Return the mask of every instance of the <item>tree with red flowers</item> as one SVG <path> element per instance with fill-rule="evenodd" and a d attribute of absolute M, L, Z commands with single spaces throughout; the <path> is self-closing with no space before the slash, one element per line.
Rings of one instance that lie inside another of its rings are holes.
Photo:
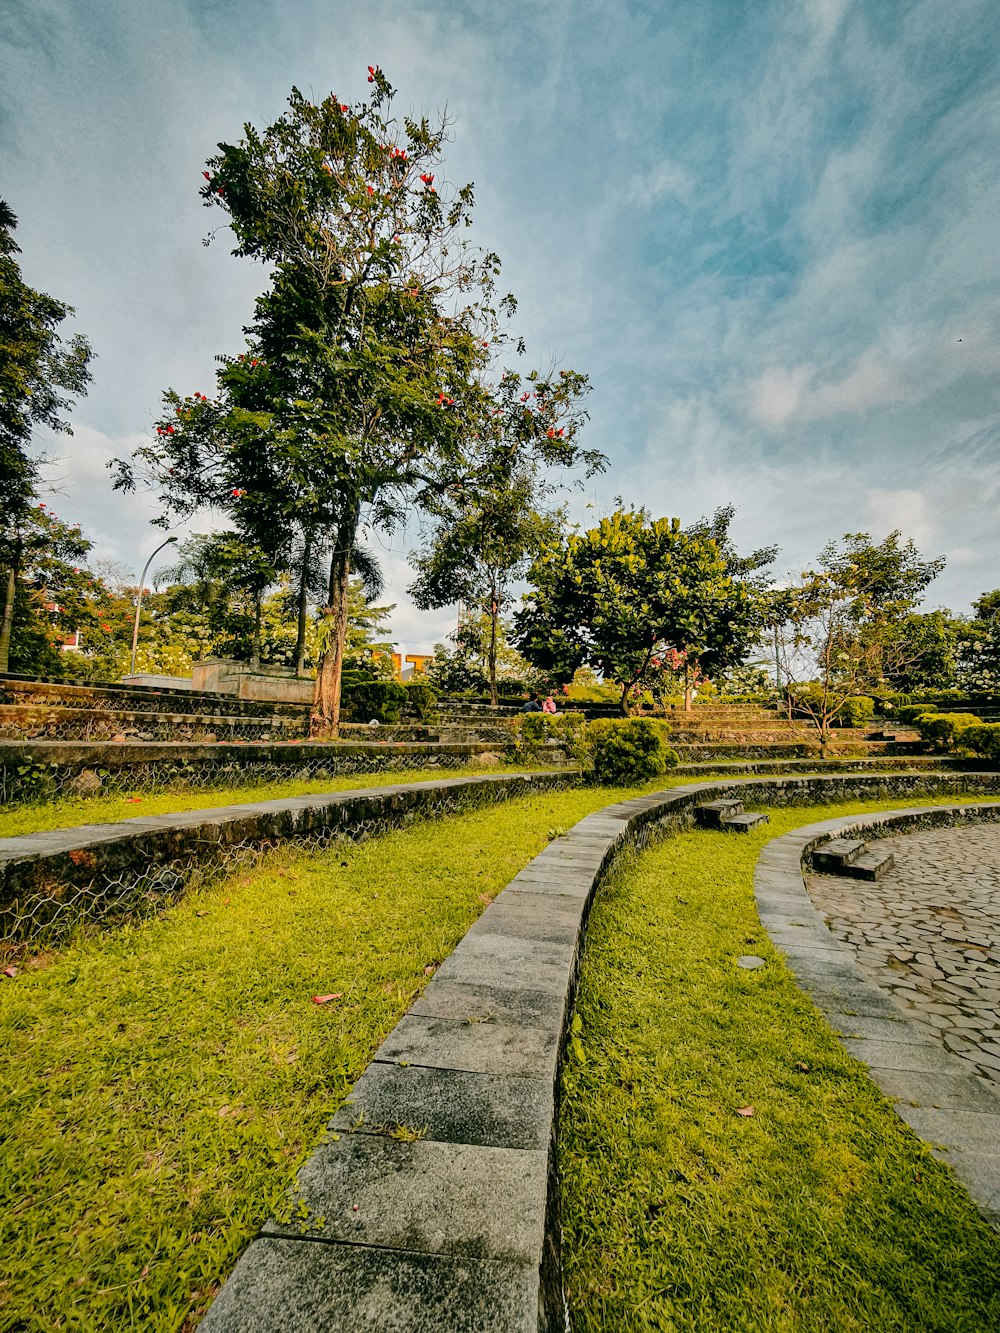
<path fill-rule="evenodd" d="M 394 91 L 378 68 L 371 68 L 369 98 L 351 105 L 332 95 L 315 104 L 293 89 L 286 113 L 262 132 L 248 125 L 239 144 L 224 144 L 207 165 L 204 203 L 224 214 L 235 241 L 234 253 L 270 266 L 270 285 L 257 301 L 245 355 L 223 360 L 213 395 L 175 400 L 139 459 L 172 509 L 206 503 L 260 510 L 310 552 L 306 565 L 324 551 L 328 574 L 312 725 L 314 735 L 337 734 L 350 576 L 370 563 L 358 539 L 362 528 L 391 530 L 413 506 L 427 506 L 476 470 L 468 455 L 475 424 L 483 419 L 490 369 L 511 339 L 504 326 L 515 302 L 497 295 L 498 258 L 470 247 L 464 236 L 473 205 L 473 186 L 451 187 L 438 174 L 447 123 L 392 114 Z M 533 432 L 542 419 L 532 410 Z M 119 484 L 132 484 L 128 469 Z"/>
<path fill-rule="evenodd" d="M 504 372 L 492 392 L 483 394 L 480 417 L 469 445 L 468 458 L 473 468 L 469 480 L 451 486 L 427 503 L 431 524 L 423 547 L 410 559 L 418 575 L 409 590 L 417 606 L 425 610 L 458 602 L 486 619 L 488 635 L 485 657 L 492 704 L 498 702 L 497 667 L 498 630 L 515 581 L 524 575 L 537 550 L 557 537 L 565 517 L 554 501 L 558 489 L 550 479 L 549 467 L 583 466 L 588 476 L 605 466 L 604 455 L 579 448 L 578 435 L 587 416 L 581 404 L 590 387 L 587 377 L 577 372 L 562 370 L 548 374 Z"/>

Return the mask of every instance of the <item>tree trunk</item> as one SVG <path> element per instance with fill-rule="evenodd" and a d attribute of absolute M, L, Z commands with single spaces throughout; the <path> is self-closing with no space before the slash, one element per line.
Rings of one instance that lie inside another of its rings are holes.
<path fill-rule="evenodd" d="M 632 682 L 627 682 L 623 688 L 620 704 L 622 713 L 625 717 L 629 717 L 628 697 Z"/>
<path fill-rule="evenodd" d="M 692 711 L 693 695 L 692 675 L 689 665 L 685 661 L 684 672 L 684 710 L 687 714 Z"/>
<path fill-rule="evenodd" d="M 302 566 L 299 583 L 297 617 L 297 634 L 295 652 L 295 673 L 297 678 L 302 678 L 305 674 L 306 636 L 308 601 L 308 579 L 312 548 L 312 534 L 307 534 L 304 542 Z"/>
<path fill-rule="evenodd" d="M 490 620 L 490 639 L 488 655 L 488 668 L 490 692 L 490 702 L 493 707 L 497 707 L 498 703 L 497 676 L 497 632 L 498 610 L 499 604 L 496 590 L 494 589 L 491 603 Z"/>
<path fill-rule="evenodd" d="M 254 604 L 254 624 L 251 651 L 250 665 L 253 670 L 260 671 L 261 641 L 262 590 L 258 588 L 253 592 Z"/>
<path fill-rule="evenodd" d="M 15 565 L 11 565 L 7 574 L 7 594 L 4 598 L 4 616 L 3 627 L 0 627 L 0 672 L 5 672 L 11 664 L 11 630 L 13 626 L 13 595 L 15 595 L 17 573 Z"/>
<path fill-rule="evenodd" d="M 315 738 L 334 739 L 339 735 L 341 687 L 348 615 L 348 604 L 351 556 L 359 513 L 355 510 L 338 530 L 337 541 L 331 558 L 327 614 L 328 632 L 318 664 L 310 724 L 310 735 Z"/>

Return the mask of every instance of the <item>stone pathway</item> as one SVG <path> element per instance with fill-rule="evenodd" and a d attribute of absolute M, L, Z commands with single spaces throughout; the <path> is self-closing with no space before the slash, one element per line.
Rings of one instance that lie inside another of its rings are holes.
<path fill-rule="evenodd" d="M 906 1009 L 907 1014 L 981 1074 L 1000 1083 L 1000 824 L 984 824 L 914 833 L 890 840 L 896 867 L 883 879 L 873 884 L 843 876 L 813 875 L 808 878 L 808 892 L 835 936 L 851 947 L 862 970 Z"/>

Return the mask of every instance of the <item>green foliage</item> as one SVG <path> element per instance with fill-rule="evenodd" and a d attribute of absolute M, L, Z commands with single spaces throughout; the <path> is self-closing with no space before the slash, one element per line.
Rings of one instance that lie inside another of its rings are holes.
<path fill-rule="evenodd" d="M 513 722 L 521 740 L 517 751 L 532 759 L 544 758 L 546 746 L 558 745 L 568 756 L 578 762 L 583 762 L 589 753 L 589 734 L 584 715 L 575 711 L 556 714 L 536 713 L 519 714 Z"/>
<path fill-rule="evenodd" d="M 406 684 L 406 711 L 415 713 L 422 723 L 435 715 L 438 696 L 436 691 L 429 683 L 418 680 L 413 680 Z"/>
<path fill-rule="evenodd" d="M 600 719 L 590 723 L 588 733 L 593 759 L 594 774 L 598 780 L 612 785 L 643 781 L 660 775 L 678 762 L 678 756 L 666 743 L 666 724 L 656 719 L 631 718 L 627 719 Z"/>
<path fill-rule="evenodd" d="M 960 730 L 957 735 L 957 743 L 961 748 L 969 750 L 986 759 L 1000 761 L 1000 724 L 981 723 Z"/>
<path fill-rule="evenodd" d="M 896 709 L 896 716 L 902 721 L 908 723 L 915 723 L 921 717 L 936 712 L 936 706 L 932 704 L 920 703 L 902 705 Z"/>
<path fill-rule="evenodd" d="M 358 682 L 344 695 L 352 720 L 365 722 L 376 721 L 384 724 L 399 723 L 408 700 L 408 691 L 406 686 L 394 680 L 371 680 Z"/>
<path fill-rule="evenodd" d="M 849 696 L 845 701 L 837 719 L 838 725 L 850 728 L 864 728 L 872 722 L 875 712 L 875 703 L 872 698 L 865 696 Z"/>
<path fill-rule="evenodd" d="M 923 714 L 916 718 L 914 724 L 923 739 L 932 742 L 938 750 L 946 750 L 952 748 L 958 740 L 961 732 L 968 728 L 980 726 L 980 720 L 976 715 L 968 713 L 942 713 L 937 711 Z"/>
<path fill-rule="evenodd" d="M 692 668 L 710 674 L 741 661 L 759 630 L 760 606 L 752 588 L 727 573 L 727 560 L 712 538 L 699 531 L 684 531 L 678 519 L 651 520 L 646 510 L 621 510 L 586 532 L 575 531 L 544 549 L 529 571 L 533 587 L 517 615 L 515 640 L 526 657 L 541 669 L 568 681 L 580 666 L 589 666 L 618 684 L 624 712 L 630 693 L 661 677 L 665 655 L 676 654 Z"/>
<path fill-rule="evenodd" d="M 29 451 L 33 429 L 40 426 L 66 434 L 72 433 L 64 415 L 72 395 L 84 394 L 91 379 L 89 364 L 94 354 L 85 338 L 77 334 L 64 344 L 57 330 L 74 308 L 24 284 L 16 257 L 21 251 L 12 237 L 18 221 L 9 206 L 0 198 L 0 438 L 0 544 L 16 545 L 16 526 L 33 500 L 38 464 Z M 12 557 L 10 550 L 0 550 L 0 568 L 7 568 Z"/>
<path fill-rule="evenodd" d="M 962 624 L 958 637 L 956 678 L 966 694 L 976 694 L 1000 698 L 1000 589 L 983 594 L 974 604 L 974 616 Z"/>

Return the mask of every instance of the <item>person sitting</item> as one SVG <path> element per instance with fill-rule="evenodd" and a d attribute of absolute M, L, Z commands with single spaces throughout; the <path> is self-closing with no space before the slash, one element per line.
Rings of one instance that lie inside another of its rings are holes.
<path fill-rule="evenodd" d="M 551 694 L 547 696 L 542 705 L 542 711 L 547 714 L 555 715 L 557 712 L 556 704 Z"/>
<path fill-rule="evenodd" d="M 524 713 L 539 713 L 544 711 L 537 694 L 532 694 L 525 703 L 521 710 Z"/>

